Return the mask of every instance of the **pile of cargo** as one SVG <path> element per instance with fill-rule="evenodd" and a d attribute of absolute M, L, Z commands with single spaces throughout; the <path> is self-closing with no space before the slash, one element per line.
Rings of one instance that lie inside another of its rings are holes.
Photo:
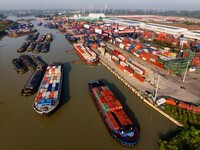
<path fill-rule="evenodd" d="M 179 107 L 180 108 L 195 112 L 196 113 L 200 113 L 200 107 L 198 106 L 196 106 L 192 104 L 190 104 L 183 102 L 176 101 L 172 99 L 167 99 L 166 102 L 166 104 Z"/>
<path fill-rule="evenodd" d="M 123 145 L 130 147 L 131 147 L 138 143 L 139 139 L 139 133 L 137 128 L 133 123 L 131 119 L 128 116 L 123 109 L 122 105 L 109 88 L 101 81 L 97 80 L 98 81 L 92 81 L 88 83 L 89 89 L 93 97 L 93 99 L 108 129 L 113 137 L 119 142 Z"/>
<path fill-rule="evenodd" d="M 28 71 L 28 70 L 30 71 L 34 71 L 38 68 L 45 68 L 47 64 L 39 57 L 41 56 L 34 56 L 36 55 L 31 56 L 27 55 L 22 55 L 20 56 L 18 57 L 20 58 L 14 58 L 12 62 L 17 72 L 18 73 L 22 74 Z"/>
<path fill-rule="evenodd" d="M 86 46 L 82 44 L 74 44 L 74 48 L 78 54 L 86 63 L 87 64 L 93 64 L 98 62 L 98 57 L 96 53 L 92 50 Z"/>
<path fill-rule="evenodd" d="M 108 87 L 109 86 L 100 86 L 102 87 L 97 87 L 93 88 L 93 92 L 97 101 L 101 108 L 104 112 L 105 113 L 106 113 L 108 118 L 110 122 L 113 126 L 115 130 L 117 130 L 121 127 L 119 126 L 131 125 L 132 123 L 132 122 L 127 116 L 125 112 L 123 111 L 121 103 L 116 98 Z M 113 116 L 116 116 L 120 122 L 121 125 L 118 124 L 115 120 Z"/>
<path fill-rule="evenodd" d="M 170 48 L 158 49 L 158 48 L 154 46 L 150 46 L 150 45 L 145 43 L 145 44 L 142 45 L 141 43 L 137 42 L 130 38 L 125 38 L 121 37 L 119 38 L 115 38 L 115 42 L 114 40 L 115 45 L 116 45 L 125 50 L 146 61 L 147 61 L 152 64 L 159 68 L 167 70 L 170 73 L 174 74 L 181 75 L 185 73 L 187 67 L 187 63 L 190 62 L 189 66 L 194 66 L 198 69 L 196 70 L 200 70 L 200 54 L 197 53 L 191 50 L 183 50 L 178 53 L 170 52 Z"/>
<path fill-rule="evenodd" d="M 124 55 L 118 51 L 117 50 L 113 50 L 113 51 L 106 46 L 105 49 L 101 47 L 102 48 L 98 48 L 98 50 L 102 55 L 104 54 L 107 59 L 113 61 L 118 68 L 122 71 L 126 73 L 130 76 L 132 76 L 136 78 L 138 80 L 142 82 L 146 81 L 145 80 L 145 70 L 140 67 L 133 62 L 134 61 L 128 58 Z"/>

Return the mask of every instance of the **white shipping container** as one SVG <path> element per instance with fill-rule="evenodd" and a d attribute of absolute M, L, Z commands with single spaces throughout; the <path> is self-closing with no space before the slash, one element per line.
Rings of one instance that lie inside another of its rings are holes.
<path fill-rule="evenodd" d="M 147 49 L 143 49 L 144 52 L 149 53 L 149 50 Z"/>
<path fill-rule="evenodd" d="M 166 47 L 163 49 L 169 51 L 171 49 L 168 47 Z"/>
<path fill-rule="evenodd" d="M 126 57 L 122 56 L 124 55 L 119 54 L 118 57 L 119 58 L 124 61 L 126 60 Z"/>
<path fill-rule="evenodd" d="M 119 38 L 116 38 L 115 40 L 121 43 L 123 41 Z"/>
<path fill-rule="evenodd" d="M 120 31 L 117 29 L 115 29 L 114 32 L 118 33 Z"/>
<path fill-rule="evenodd" d="M 143 75 L 144 74 L 143 69 L 142 71 L 139 67 L 138 69 L 135 65 L 134 71 L 135 69 L 135 72 L 140 73 L 138 74 Z"/>
<path fill-rule="evenodd" d="M 134 51 L 134 55 L 137 57 L 141 56 L 135 52 Z"/>
<path fill-rule="evenodd" d="M 84 24 L 84 28 L 90 29 L 88 28 L 91 27 L 87 24 Z"/>
<path fill-rule="evenodd" d="M 45 88 L 48 88 L 49 84 L 47 84 L 46 83 Z"/>
<path fill-rule="evenodd" d="M 109 60 L 111 60 L 111 55 L 110 54 L 106 52 L 105 55 L 105 57 Z"/>
<path fill-rule="evenodd" d="M 119 60 L 119 58 L 114 55 L 112 55 L 112 59 L 120 61 Z"/>
<path fill-rule="evenodd" d="M 119 30 L 123 31 L 125 28 L 126 27 L 118 27 Z"/>
<path fill-rule="evenodd" d="M 121 49 L 124 49 L 124 45 L 121 45 L 121 42 L 119 46 Z"/>
<path fill-rule="evenodd" d="M 120 66 L 121 64 L 124 68 L 124 66 L 128 66 L 128 64 L 124 63 L 126 62 L 120 61 Z"/>
<path fill-rule="evenodd" d="M 97 33 L 102 34 L 102 30 L 100 29 L 95 28 L 95 33 Z"/>
<path fill-rule="evenodd" d="M 154 58 L 150 58 L 150 61 L 155 62 L 156 60 Z"/>
<path fill-rule="evenodd" d="M 146 61 L 146 58 L 145 57 L 141 57 L 143 58 L 141 59 Z"/>

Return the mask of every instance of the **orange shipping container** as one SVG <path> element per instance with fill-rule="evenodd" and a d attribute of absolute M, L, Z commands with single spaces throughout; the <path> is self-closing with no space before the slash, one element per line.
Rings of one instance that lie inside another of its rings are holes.
<path fill-rule="evenodd" d="M 114 118 L 110 112 L 109 113 L 108 111 L 107 116 L 110 121 L 110 122 L 115 130 L 118 130 L 119 128 L 118 124 L 117 123 Z"/>
<path fill-rule="evenodd" d="M 177 105 L 175 101 L 171 99 L 167 99 L 166 102 L 166 104 L 176 106 Z"/>
<path fill-rule="evenodd" d="M 135 78 L 142 82 L 146 81 L 145 80 L 141 75 L 135 72 L 134 75 Z"/>

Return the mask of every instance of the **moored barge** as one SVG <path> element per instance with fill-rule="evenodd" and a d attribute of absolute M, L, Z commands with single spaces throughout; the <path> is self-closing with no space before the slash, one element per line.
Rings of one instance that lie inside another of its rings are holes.
<path fill-rule="evenodd" d="M 44 116 L 48 116 L 49 115 L 55 110 L 59 103 L 61 98 L 62 83 L 63 77 L 63 64 L 58 62 L 53 62 L 55 63 L 51 63 L 46 69 L 45 74 L 40 85 L 37 95 L 33 104 L 33 109 L 39 114 Z"/>
<path fill-rule="evenodd" d="M 82 44 L 74 44 L 74 48 L 77 53 L 86 64 L 90 65 L 98 63 L 99 59 L 96 53 L 92 50 L 86 46 Z"/>
<path fill-rule="evenodd" d="M 128 147 L 132 147 L 138 143 L 139 139 L 139 132 L 136 126 L 135 125 L 128 116 L 123 109 L 123 107 L 119 101 L 112 92 L 102 81 L 98 80 L 96 81 L 92 81 L 88 83 L 90 94 L 91 92 L 94 101 L 106 125 L 110 133 L 113 137 L 116 140 L 123 145 Z"/>

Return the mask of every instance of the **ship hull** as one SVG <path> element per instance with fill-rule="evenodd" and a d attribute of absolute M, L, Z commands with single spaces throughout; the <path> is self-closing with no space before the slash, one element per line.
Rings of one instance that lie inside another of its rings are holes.
<path fill-rule="evenodd" d="M 139 134 L 137 128 L 135 128 L 136 130 L 134 131 L 138 133 L 135 134 L 138 134 L 138 136 L 136 140 L 132 142 L 129 142 L 125 141 L 118 136 L 113 129 L 106 119 L 107 117 L 106 113 L 101 109 L 101 107 L 97 101 L 96 96 L 93 92 L 92 90 L 92 86 L 91 88 L 90 84 L 88 84 L 89 90 L 92 96 L 92 98 L 95 104 L 98 109 L 98 111 L 100 114 L 109 132 L 114 139 L 118 142 L 124 146 L 128 147 L 132 147 L 136 145 L 137 144 L 139 140 Z"/>
<path fill-rule="evenodd" d="M 85 63 L 85 64 L 90 65 L 94 65 L 98 63 L 99 59 L 97 57 L 92 63 L 91 61 L 87 61 L 80 53 L 75 46 L 74 49 L 79 56 Z"/>
<path fill-rule="evenodd" d="M 41 110 L 41 109 L 39 110 L 37 106 L 36 99 L 35 102 L 33 104 L 33 108 L 39 115 L 44 116 L 49 116 L 54 113 L 57 109 L 61 98 L 62 86 L 64 72 L 63 70 L 63 66 L 61 63 L 61 72 L 59 84 L 58 91 L 58 97 L 55 99 L 57 99 L 54 103 L 52 107 L 52 104 L 50 109 L 49 107 L 47 111 L 47 107 L 43 107 L 45 108 Z M 39 90 L 41 89 L 41 84 L 42 84 L 45 77 L 45 74 L 40 85 L 40 89 Z M 45 99 L 45 100 L 49 100 L 47 99 L 49 98 Z M 36 98 L 37 100 L 37 97 Z"/>

